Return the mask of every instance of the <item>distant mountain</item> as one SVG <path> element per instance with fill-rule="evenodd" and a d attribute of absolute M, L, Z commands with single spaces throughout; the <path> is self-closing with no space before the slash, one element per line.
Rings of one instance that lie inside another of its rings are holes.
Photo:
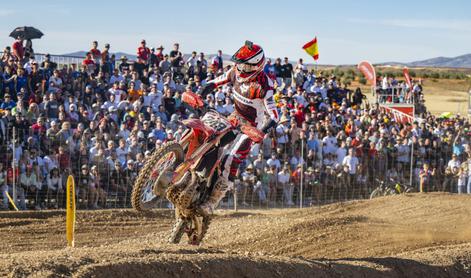
<path fill-rule="evenodd" d="M 465 54 L 467 55 L 463 55 L 451 58 L 445 57 L 440 57 L 419 61 L 409 63 L 410 66 L 423 66 L 444 67 L 466 68 L 471 68 L 471 54 Z"/>
<path fill-rule="evenodd" d="M 111 54 L 115 54 L 117 60 L 119 60 L 122 56 L 126 56 L 129 60 L 136 60 L 137 56 L 133 54 L 130 54 L 122 52 L 118 52 L 114 53 Z M 65 54 L 61 54 L 64 56 L 81 57 L 85 57 L 87 52 L 85 51 L 78 51 L 74 52 Z M 231 55 L 223 54 L 223 59 L 224 61 L 228 61 L 231 59 Z M 207 60 L 212 58 L 217 55 L 215 54 L 205 54 L 205 57 Z M 190 54 L 183 54 L 183 58 L 186 60 L 187 59 L 192 55 Z"/>
<path fill-rule="evenodd" d="M 115 54 L 117 60 L 121 59 L 120 58 L 120 57 L 125 56 L 130 60 L 134 60 L 137 58 L 136 55 L 124 53 L 122 52 L 111 53 L 114 54 Z M 87 52 L 85 51 L 78 51 L 74 52 L 65 54 L 61 54 L 64 56 L 83 57 L 85 57 Z"/>
<path fill-rule="evenodd" d="M 424 67 L 437 67 L 460 68 L 471 68 L 471 54 L 468 54 L 455 57 L 439 57 L 418 61 L 408 63 L 394 62 L 387 62 L 375 64 L 382 66 L 395 66 Z M 136 60 L 136 55 L 120 52 L 115 52 L 116 60 L 119 60 L 121 56 L 126 56 L 130 60 Z M 85 51 L 78 51 L 66 54 L 62 54 L 65 56 L 85 57 L 86 53 Z M 223 60 L 228 62 L 231 58 L 231 55 L 223 54 Z M 208 60 L 215 56 L 217 54 L 205 54 L 205 58 Z M 183 54 L 185 60 L 192 55 L 190 54 Z M 295 61 L 290 61 L 295 64 Z"/>
<path fill-rule="evenodd" d="M 409 63 L 389 62 L 378 64 L 384 66 L 390 65 L 393 66 L 398 66 L 421 67 L 438 67 L 461 68 L 471 68 L 471 54 L 468 54 L 455 57 L 439 57 L 418 61 L 411 62 Z"/>

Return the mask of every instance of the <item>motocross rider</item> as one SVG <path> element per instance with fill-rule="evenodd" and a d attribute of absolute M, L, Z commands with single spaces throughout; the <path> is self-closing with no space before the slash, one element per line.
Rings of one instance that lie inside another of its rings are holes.
<path fill-rule="evenodd" d="M 273 82 L 263 71 L 265 63 L 265 58 L 263 49 L 258 45 L 254 44 L 247 40 L 244 45 L 233 55 L 231 59 L 236 64 L 221 76 L 209 81 L 202 89 L 202 97 L 204 98 L 218 87 L 230 83 L 233 87 L 233 95 L 235 111 L 229 117 L 235 119 L 242 124 L 249 124 L 257 128 L 266 134 L 277 125 L 279 117 L 273 98 Z M 223 169 L 222 177 L 218 180 L 207 202 L 201 205 L 200 209 L 207 215 L 212 214 L 220 201 L 225 195 L 227 191 L 233 187 L 233 182 L 236 176 L 239 164 L 246 158 L 250 150 L 252 142 L 249 137 L 241 132 L 239 132 L 231 143 L 227 145 L 224 150 L 226 153 L 222 161 Z M 265 114 L 269 115 L 270 119 L 265 122 Z"/>

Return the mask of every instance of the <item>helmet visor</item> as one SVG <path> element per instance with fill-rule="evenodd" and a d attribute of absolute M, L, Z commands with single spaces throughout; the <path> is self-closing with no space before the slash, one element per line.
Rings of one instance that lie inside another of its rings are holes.
<path fill-rule="evenodd" d="M 255 71 L 259 68 L 259 66 L 245 63 L 239 63 L 241 64 L 236 64 L 237 70 L 242 73 L 251 73 Z"/>

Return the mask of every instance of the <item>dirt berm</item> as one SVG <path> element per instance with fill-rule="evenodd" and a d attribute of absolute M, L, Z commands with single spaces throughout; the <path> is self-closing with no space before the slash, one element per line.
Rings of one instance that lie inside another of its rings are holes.
<path fill-rule="evenodd" d="M 303 209 L 270 210 L 218 211 L 212 222 L 204 243 L 200 247 L 167 244 L 166 239 L 173 220 L 172 212 L 167 210 L 154 211 L 146 214 L 141 214 L 129 210 L 79 211 L 77 217 L 75 249 L 65 248 L 65 211 L 17 212 L 0 212 L 0 277 L 6 277 L 242 277 L 471 277 L 471 195 L 431 194 L 410 194 Z"/>

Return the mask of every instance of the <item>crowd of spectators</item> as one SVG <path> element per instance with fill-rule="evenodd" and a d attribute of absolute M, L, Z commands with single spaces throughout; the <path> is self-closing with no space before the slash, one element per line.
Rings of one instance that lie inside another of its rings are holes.
<path fill-rule="evenodd" d="M 20 209 L 65 207 L 65 183 L 69 174 L 75 176 L 79 208 L 91 208 L 129 206 L 129 199 L 134 179 L 150 153 L 165 142 L 179 139 L 185 129 L 180 120 L 192 116 L 182 103 L 181 96 L 184 91 L 199 92 L 201 86 L 230 67 L 223 59 L 222 50 L 209 59 L 203 52 L 193 52 L 188 57 L 181 52 L 177 42 L 169 53 L 161 46 L 151 49 L 143 39 L 137 49 L 137 57 L 134 62 L 123 56 L 117 62 L 107 43 L 101 50 L 98 43 L 94 40 L 82 64 L 58 65 L 46 54 L 44 61 L 38 62 L 33 55 L 26 55 L 16 40 L 14 46 L 5 48 L 0 60 L 0 185 L 2 196 L 0 207 L 8 208 L 7 192 L 12 193 L 12 184 L 16 183 Z M 312 204 L 343 199 L 367 197 L 379 179 L 408 184 L 411 178 L 414 187 L 423 191 L 441 190 L 471 194 L 471 158 L 469 120 L 459 116 L 449 119 L 438 118 L 424 111 L 419 115 L 420 121 L 411 123 L 396 121 L 393 115 L 376 105 L 365 102 L 365 96 L 359 88 L 353 91 L 334 76 L 308 69 L 301 59 L 293 67 L 288 58 L 278 59 L 273 64 L 269 58 L 264 70 L 273 80 L 276 88 L 274 96 L 281 118 L 276 130 L 266 136 L 261 144 L 254 145 L 247 160 L 241 164 L 236 187 L 241 204 L 292 205 L 297 201 L 302 182 L 304 199 Z M 205 99 L 206 103 L 224 115 L 229 115 L 234 109 L 232 102 L 233 87 L 225 85 Z M 423 99 L 422 88 L 413 91 L 414 98 Z M 386 93 L 390 88 L 380 87 L 377 93 Z"/>

